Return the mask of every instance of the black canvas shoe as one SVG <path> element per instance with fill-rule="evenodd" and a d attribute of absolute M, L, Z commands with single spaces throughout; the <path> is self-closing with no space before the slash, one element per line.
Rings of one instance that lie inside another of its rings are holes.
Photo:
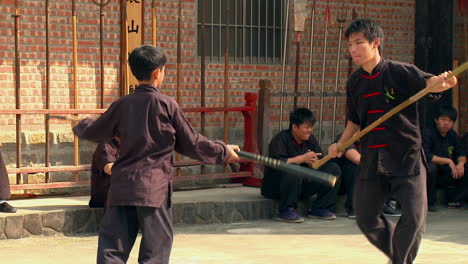
<path fill-rule="evenodd" d="M 389 216 L 394 216 L 398 217 L 401 216 L 401 212 L 395 207 L 388 203 L 385 203 L 383 210 L 384 215 Z"/>
<path fill-rule="evenodd" d="M 6 202 L 4 202 L 0 204 L 0 212 L 7 213 L 14 213 L 18 210 L 17 209 Z"/>

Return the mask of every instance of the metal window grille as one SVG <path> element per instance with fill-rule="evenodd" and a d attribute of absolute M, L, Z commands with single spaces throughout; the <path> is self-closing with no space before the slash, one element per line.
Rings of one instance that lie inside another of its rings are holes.
<path fill-rule="evenodd" d="M 250 63 L 281 63 L 284 34 L 283 28 L 284 22 L 284 1 L 280 0 L 230 0 L 229 31 L 229 52 L 230 60 L 234 61 Z M 205 0 L 205 43 L 203 44 L 201 36 L 202 28 L 202 1 L 198 0 L 198 55 L 201 56 L 201 45 L 205 44 L 206 59 L 210 61 L 223 61 L 225 48 L 226 20 L 227 0 Z"/>

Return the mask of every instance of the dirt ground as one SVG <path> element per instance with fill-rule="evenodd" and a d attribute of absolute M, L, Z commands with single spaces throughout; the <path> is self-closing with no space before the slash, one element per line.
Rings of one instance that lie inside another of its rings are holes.
<path fill-rule="evenodd" d="M 272 220 L 264 220 L 232 224 L 197 226 L 177 226 L 171 258 L 171 264 L 250 264 L 319 263 L 323 264 L 348 263 L 364 264 L 387 263 L 387 258 L 370 244 L 360 232 L 354 221 L 343 217 L 338 217 L 335 221 L 309 220 L 301 224 L 289 224 L 276 222 Z M 76 236 L 34 237 L 16 240 L 0 240 L 0 263 L 72 263 L 76 264 L 95 263 L 97 235 L 78 235 Z M 468 263 L 468 210 L 445 209 L 439 212 L 429 214 L 427 231 L 424 237 L 416 263 L 420 264 L 427 263 L 461 264 Z M 137 263 L 139 238 L 127 263 Z"/>

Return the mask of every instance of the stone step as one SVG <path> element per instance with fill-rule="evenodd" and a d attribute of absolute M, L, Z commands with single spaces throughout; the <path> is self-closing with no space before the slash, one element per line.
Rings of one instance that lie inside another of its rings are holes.
<path fill-rule="evenodd" d="M 15 200 L 9 202 L 19 210 L 13 214 L 0 213 L 0 239 L 16 239 L 39 235 L 48 236 L 60 234 L 97 233 L 100 221 L 103 215 L 103 209 L 88 208 L 89 196 L 80 196 L 76 197 L 58 197 Z M 258 188 L 242 187 L 235 188 L 222 188 L 175 192 L 173 196 L 173 216 L 175 225 L 185 225 L 240 222 L 250 220 L 270 218 L 275 214 L 275 203 L 262 197 Z"/>
<path fill-rule="evenodd" d="M 0 239 L 16 239 L 34 236 L 49 236 L 61 234 L 97 233 L 101 219 L 104 213 L 103 209 L 88 208 L 89 196 L 72 196 L 66 197 L 39 198 L 9 201 L 19 210 L 13 214 L 0 213 Z M 176 226 L 206 224 L 231 223 L 261 219 L 273 218 L 276 213 L 276 202 L 262 197 L 258 188 L 246 187 L 237 187 L 235 188 L 217 188 L 174 192 L 173 199 L 173 221 Z M 336 210 L 338 216 L 345 216 L 344 204 L 346 199 L 345 195 L 339 195 Z M 299 212 L 304 215 L 308 209 L 305 201 L 300 201 L 299 206 Z M 443 191 L 438 191 L 438 197 L 439 201 L 443 200 Z"/>

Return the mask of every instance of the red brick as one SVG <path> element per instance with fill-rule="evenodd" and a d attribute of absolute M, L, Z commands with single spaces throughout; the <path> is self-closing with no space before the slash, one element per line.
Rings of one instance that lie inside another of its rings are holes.
<path fill-rule="evenodd" d="M 73 99 L 68 97 L 73 95 L 71 2 L 59 2 L 50 3 L 50 41 L 52 104 L 57 107 L 68 107 Z M 20 34 L 20 53 L 22 69 L 22 89 L 27 90 L 31 96 L 41 96 L 39 101 L 30 102 L 35 105 L 43 100 L 38 88 L 43 89 L 45 80 L 45 29 L 44 2 L 40 0 L 28 0 L 28 5 L 20 7 Z M 78 84 L 80 88 L 80 103 L 85 107 L 96 107 L 100 94 L 99 13 L 97 6 L 86 0 L 77 0 L 78 44 Z M 387 36 L 385 44 L 387 57 L 409 62 L 413 62 L 414 50 L 414 0 L 396 1 L 368 0 L 368 16 L 378 20 L 383 26 Z M 183 0 L 182 37 L 182 104 L 198 106 L 200 102 L 200 59 L 197 54 L 197 0 Z M 273 92 L 278 92 L 281 85 L 282 69 L 281 64 L 250 64 L 248 57 L 245 64 L 231 61 L 229 66 L 230 96 L 230 104 L 244 105 L 243 93 L 258 91 L 258 79 L 267 78 L 273 82 Z M 112 1 L 105 9 L 104 42 L 106 104 L 109 105 L 119 95 L 120 65 L 120 32 L 119 21 L 120 9 L 117 3 Z M 177 16 L 178 0 L 156 1 L 158 25 L 158 45 L 166 49 L 170 60 L 167 77 L 161 91 L 174 97 L 176 92 L 176 82 Z M 4 87 L 14 87 L 14 19 L 8 15 L 14 13 L 14 0 L 3 0 L 0 10 L 6 17 L 0 23 L 0 84 Z M 219 62 L 210 62 L 207 57 L 207 102 L 216 106 L 223 105 L 224 81 L 224 52 Z M 316 19 L 312 66 L 312 88 L 316 93 L 320 88 L 322 73 L 322 63 L 324 22 L 320 15 Z M 329 28 L 329 34 L 325 75 L 325 89 L 330 92 L 334 89 L 336 50 L 339 38 L 337 24 L 333 23 Z M 300 91 L 305 92 L 308 88 L 309 43 L 310 17 L 306 22 L 306 31 L 301 42 L 300 75 Z M 293 89 L 295 72 L 295 46 L 290 44 L 286 70 L 286 90 Z M 344 92 L 348 62 L 347 49 L 342 42 L 343 47 L 340 56 L 339 90 Z M 463 19 L 455 18 L 454 31 L 457 39 L 464 39 Z M 348 11 L 355 7 L 361 16 L 364 12 L 362 1 L 353 0 L 346 2 L 345 7 Z M 145 43 L 151 43 L 151 17 L 148 12 L 145 17 Z M 454 43 L 454 56 L 466 61 L 463 43 Z M 14 89 L 10 88 L 7 100 L 1 102 L 0 108 L 11 108 L 14 103 Z M 466 110 L 468 104 L 462 103 L 460 111 L 460 122 L 465 130 L 468 126 Z M 326 98 L 325 119 L 330 120 L 332 113 L 332 98 Z M 273 119 L 277 121 L 279 98 L 273 98 Z M 336 19 L 338 9 L 342 7 L 341 3 L 331 1 L 330 6 Z M 338 117 L 344 117 L 344 98 L 342 97 L 337 109 Z M 317 6 L 317 13 L 323 14 L 327 1 L 319 0 Z M 468 100 L 465 81 L 460 93 L 461 102 Z M 212 122 L 222 122 L 221 114 L 213 114 Z M 318 99 L 312 98 L 314 112 L 318 107 Z M 288 107 L 292 107 L 292 97 L 284 99 Z M 14 117 L 7 123 L 14 130 Z M 242 122 L 242 117 L 230 119 L 234 122 Z M 307 98 L 299 98 L 301 103 L 305 103 Z M 197 116 L 193 122 L 200 122 Z M 151 1 L 147 1 L 148 10 Z M 347 16 L 348 24 L 350 12 Z"/>

